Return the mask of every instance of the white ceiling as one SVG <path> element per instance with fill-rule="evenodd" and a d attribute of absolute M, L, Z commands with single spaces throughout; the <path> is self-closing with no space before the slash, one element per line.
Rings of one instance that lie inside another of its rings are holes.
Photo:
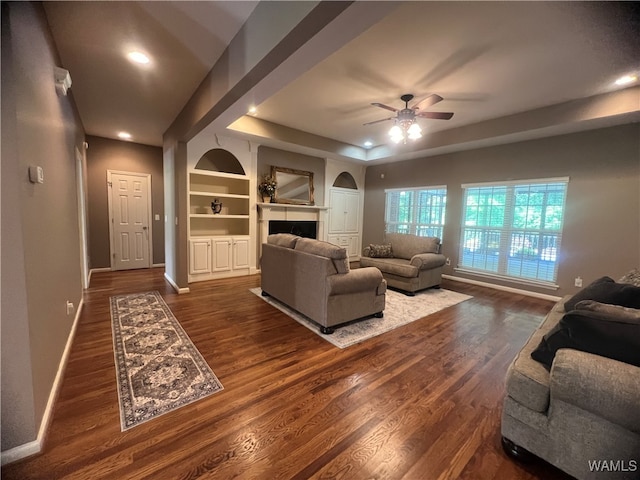
<path fill-rule="evenodd" d="M 468 126 L 614 90 L 613 81 L 621 75 L 640 71 L 637 3 L 574 2 L 397 2 L 397 7 L 386 17 L 259 105 L 257 118 L 359 147 L 368 139 L 379 145 L 388 144 L 387 132 L 393 122 L 362 126 L 366 122 L 389 117 L 393 113 L 370 105 L 374 101 L 401 108 L 400 95 L 412 92 L 417 101 L 435 92 L 445 99 L 428 110 L 455 112 L 451 121 L 419 119 L 425 134 Z M 45 8 L 64 67 L 70 70 L 73 81 L 72 91 L 88 134 L 114 138 L 118 130 L 130 130 L 137 142 L 160 146 L 162 135 L 255 7 L 257 2 L 45 2 Z M 152 68 L 141 69 L 128 62 L 122 54 L 127 45 L 137 45 L 153 57 Z"/>
<path fill-rule="evenodd" d="M 162 145 L 162 136 L 257 5 L 258 1 L 174 1 L 152 1 L 132 2 L 110 1 L 45 1 L 44 7 L 63 66 L 70 71 L 73 84 L 71 89 L 87 134 L 116 139 L 118 131 L 129 131 L 136 142 L 151 145 Z M 125 57 L 126 53 L 135 48 L 151 56 L 152 63 L 143 67 L 133 64 Z"/>

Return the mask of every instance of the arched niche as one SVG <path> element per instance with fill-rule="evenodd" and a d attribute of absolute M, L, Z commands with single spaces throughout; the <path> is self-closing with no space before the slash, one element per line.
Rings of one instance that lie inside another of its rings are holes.
<path fill-rule="evenodd" d="M 332 186 L 337 187 L 357 190 L 358 188 L 355 180 L 351 174 L 345 171 L 344 171 L 338 175 Z"/>
<path fill-rule="evenodd" d="M 245 171 L 237 158 L 230 152 L 224 149 L 218 148 L 214 148 L 205 153 L 196 164 L 195 169 L 244 175 L 246 175 Z"/>

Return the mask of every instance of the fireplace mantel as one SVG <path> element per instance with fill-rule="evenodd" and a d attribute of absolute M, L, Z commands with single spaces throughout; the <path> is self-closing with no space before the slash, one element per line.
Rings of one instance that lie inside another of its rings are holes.
<path fill-rule="evenodd" d="M 290 209 L 301 210 L 315 210 L 320 211 L 329 209 L 329 207 L 313 205 L 300 205 L 296 204 L 276 203 L 263 203 L 259 202 L 257 204 L 260 209 L 265 210 L 272 210 L 274 211 Z"/>

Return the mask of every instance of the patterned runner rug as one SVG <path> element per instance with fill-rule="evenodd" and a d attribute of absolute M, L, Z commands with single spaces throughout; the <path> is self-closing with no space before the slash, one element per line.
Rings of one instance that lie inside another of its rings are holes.
<path fill-rule="evenodd" d="M 126 430 L 168 412 L 222 390 L 222 385 L 182 328 L 158 292 L 153 292 L 115 296 L 110 299 L 114 352 L 120 406 L 121 430 Z"/>
<path fill-rule="evenodd" d="M 259 296 L 265 301 L 275 307 L 337 347 L 342 349 L 361 342 L 417 320 L 431 314 L 462 302 L 473 297 L 444 289 L 431 289 L 418 292 L 412 298 L 401 293 L 387 289 L 386 294 L 386 305 L 383 318 L 372 317 L 364 320 L 348 323 L 341 327 L 337 328 L 333 334 L 325 335 L 320 333 L 319 326 L 308 318 L 271 297 L 261 297 L 261 288 L 251 288 L 251 292 Z"/>

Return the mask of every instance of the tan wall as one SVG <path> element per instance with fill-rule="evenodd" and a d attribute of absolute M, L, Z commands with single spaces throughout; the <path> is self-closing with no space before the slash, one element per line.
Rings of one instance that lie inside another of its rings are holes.
<path fill-rule="evenodd" d="M 89 255 L 91 268 L 105 268 L 110 266 L 110 253 L 107 170 L 121 171 L 151 174 L 152 208 L 153 264 L 163 264 L 165 257 L 163 156 L 162 148 L 92 136 L 87 136 L 88 147 L 87 158 L 89 233 Z M 155 215 L 159 215 L 159 220 L 155 220 Z"/>
<path fill-rule="evenodd" d="M 75 316 L 67 315 L 66 302 L 71 300 L 77 308 L 82 298 L 80 247 L 75 150 L 82 150 L 84 132 L 73 102 L 72 92 L 67 96 L 57 96 L 53 79 L 54 66 L 61 66 L 40 2 L 3 2 L 2 7 L 2 389 L 2 452 L 36 440 Z M 41 165 L 44 170 L 44 184 L 31 184 L 28 179 L 29 165 Z"/>
<path fill-rule="evenodd" d="M 382 242 L 384 229 L 384 189 L 391 188 L 438 185 L 448 185 L 446 224 L 443 235 L 443 253 L 451 259 L 451 267 L 445 267 L 445 274 L 464 276 L 453 270 L 457 263 L 462 206 L 462 183 L 570 176 L 558 278 L 559 290 L 527 289 L 557 296 L 575 293 L 574 278 L 581 275 L 585 284 L 603 275 L 610 275 L 615 279 L 630 269 L 640 265 L 640 125 L 632 124 L 444 155 L 408 161 L 367 167 L 366 178 L 363 245 Z M 500 282 L 504 285 L 521 288 L 518 284 Z M 484 281 L 488 281 L 478 277 L 468 277 Z"/>

